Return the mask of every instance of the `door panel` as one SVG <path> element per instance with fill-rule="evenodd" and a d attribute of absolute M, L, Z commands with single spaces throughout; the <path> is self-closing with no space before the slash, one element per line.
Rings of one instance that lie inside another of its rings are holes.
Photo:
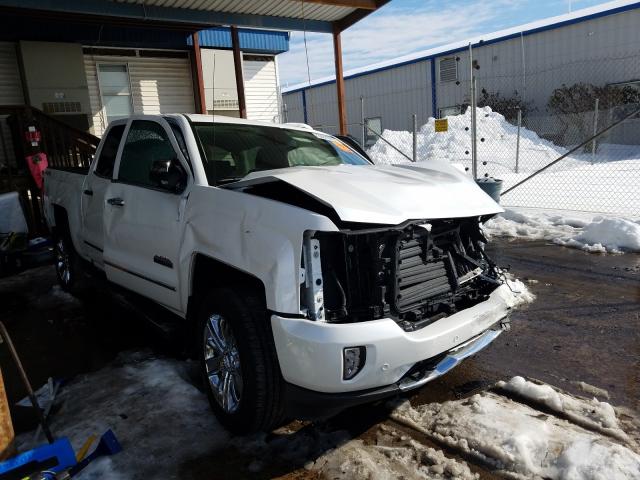
<path fill-rule="evenodd" d="M 105 193 L 111 182 L 115 162 L 126 124 L 120 124 L 113 126 L 108 130 L 94 166 L 90 171 L 85 180 L 81 194 L 82 230 L 82 238 L 87 248 L 84 249 L 92 260 L 102 266 L 102 255 L 104 247 L 103 217 L 104 213 Z"/>
<path fill-rule="evenodd" d="M 179 253 L 183 230 L 183 214 L 187 194 L 168 191 L 165 185 L 156 181 L 150 174 L 154 162 L 174 159 L 182 165 L 186 176 L 186 163 L 167 122 L 159 118 L 154 121 L 143 119 L 132 121 L 124 144 L 120 150 L 116 179 L 106 188 L 105 197 L 104 230 L 105 234 L 104 259 L 106 273 L 109 280 L 156 301 L 176 311 L 180 311 L 179 279 Z"/>

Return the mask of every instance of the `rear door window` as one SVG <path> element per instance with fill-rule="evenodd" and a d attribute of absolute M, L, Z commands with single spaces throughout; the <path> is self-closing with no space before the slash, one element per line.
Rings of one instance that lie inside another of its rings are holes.
<path fill-rule="evenodd" d="M 114 125 L 106 135 L 94 173 L 100 177 L 111 179 L 113 175 L 114 166 L 119 146 L 125 129 L 125 125 Z"/>

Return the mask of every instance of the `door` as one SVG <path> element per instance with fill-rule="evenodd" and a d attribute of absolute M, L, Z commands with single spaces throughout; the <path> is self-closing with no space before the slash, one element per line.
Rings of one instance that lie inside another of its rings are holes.
<path fill-rule="evenodd" d="M 132 120 L 116 166 L 116 179 L 107 187 L 104 220 L 105 241 L 104 252 L 105 271 L 109 280 L 156 301 L 176 311 L 181 311 L 179 285 L 179 252 L 184 228 L 183 221 L 189 183 L 188 168 L 185 159 L 167 122 L 159 116 L 153 120 L 141 119 Z M 158 165 L 167 165 L 166 175 L 159 177 Z"/>
<path fill-rule="evenodd" d="M 87 255 L 98 264 L 102 266 L 104 245 L 103 222 L 106 189 L 112 180 L 115 162 L 126 125 L 126 123 L 111 126 L 106 134 L 100 150 L 97 154 L 97 159 L 84 182 L 81 198 L 82 226 L 82 235 Z"/>

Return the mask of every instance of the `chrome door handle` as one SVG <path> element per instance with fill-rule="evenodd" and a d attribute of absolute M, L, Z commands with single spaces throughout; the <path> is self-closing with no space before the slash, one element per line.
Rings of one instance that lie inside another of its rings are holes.
<path fill-rule="evenodd" d="M 114 206 L 118 206 L 120 207 L 125 205 L 125 203 L 123 199 L 119 197 L 114 197 L 116 198 L 111 198 L 107 199 L 107 203 L 110 205 Z"/>

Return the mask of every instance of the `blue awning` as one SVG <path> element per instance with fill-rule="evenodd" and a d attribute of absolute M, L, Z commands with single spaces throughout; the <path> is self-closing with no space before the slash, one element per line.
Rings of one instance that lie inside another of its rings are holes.
<path fill-rule="evenodd" d="M 277 54 L 285 52 L 289 50 L 289 32 L 246 29 L 238 29 L 239 42 L 241 50 L 248 53 L 262 53 Z M 200 46 L 206 48 L 232 48 L 230 28 L 226 27 L 214 27 L 199 32 L 199 38 Z M 191 39 L 189 36 L 187 43 L 191 46 Z"/>

